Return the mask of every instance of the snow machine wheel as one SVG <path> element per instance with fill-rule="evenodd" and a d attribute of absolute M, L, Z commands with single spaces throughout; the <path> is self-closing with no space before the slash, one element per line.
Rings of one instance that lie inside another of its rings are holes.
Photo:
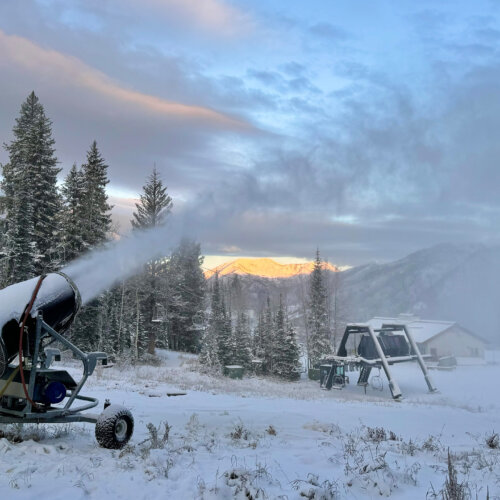
<path fill-rule="evenodd" d="M 96 440 L 101 447 L 109 449 L 121 449 L 126 445 L 132 436 L 134 425 L 134 420 L 130 411 L 125 407 L 117 405 L 111 405 L 101 413 L 96 423 L 95 432 Z"/>

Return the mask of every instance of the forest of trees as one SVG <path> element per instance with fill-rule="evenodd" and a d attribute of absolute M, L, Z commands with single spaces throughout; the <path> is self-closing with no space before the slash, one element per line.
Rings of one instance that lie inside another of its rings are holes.
<path fill-rule="evenodd" d="M 36 95 L 33 91 L 23 104 L 13 129 L 13 140 L 5 146 L 9 156 L 8 162 L 2 166 L 2 182 L 0 242 L 0 283 L 2 287 L 62 268 L 69 262 L 91 250 L 110 243 L 112 236 L 111 207 L 108 202 L 106 187 L 109 182 L 108 166 L 95 141 L 91 143 L 82 166 L 73 164 L 59 189 L 56 178 L 61 171 L 58 165 L 52 133 L 52 125 Z M 116 358 L 130 356 L 135 359 L 154 352 L 156 346 L 166 347 L 170 343 L 180 350 L 199 351 L 204 315 L 205 280 L 201 268 L 202 260 L 200 246 L 196 242 L 185 240 L 169 255 L 145 264 L 143 272 L 107 291 L 83 307 L 70 331 L 70 336 L 84 350 L 103 350 Z M 154 168 L 144 185 L 131 222 L 134 232 L 162 225 L 171 211 L 172 201 L 157 172 Z"/>
<path fill-rule="evenodd" d="M 102 350 L 118 359 L 139 359 L 154 355 L 156 346 L 200 354 L 200 366 L 213 372 L 221 372 L 224 366 L 239 365 L 257 373 L 293 380 L 300 378 L 301 356 L 297 335 L 282 296 L 273 304 L 270 297 L 257 316 L 252 318 L 245 306 L 241 283 L 236 275 L 228 289 L 216 274 L 207 285 L 202 269 L 203 259 L 199 242 L 185 239 L 168 255 L 147 262 L 140 273 L 103 293 L 82 308 L 70 332 L 71 337 L 83 350 Z M 13 140 L 4 146 L 10 158 L 2 168 L 0 208 L 0 283 L 2 287 L 45 273 L 62 269 L 66 264 L 92 250 L 111 243 L 113 232 L 111 214 L 106 188 L 109 182 L 107 164 L 96 141 L 92 142 L 81 165 L 73 164 L 59 188 L 56 181 L 61 171 L 56 155 L 51 122 L 33 91 L 23 104 L 13 129 Z M 305 346 L 310 364 L 331 353 L 333 337 L 331 300 L 318 250 L 308 293 Z M 133 232 L 139 232 L 166 224 L 174 204 L 155 167 L 143 186 L 131 223 Z"/>

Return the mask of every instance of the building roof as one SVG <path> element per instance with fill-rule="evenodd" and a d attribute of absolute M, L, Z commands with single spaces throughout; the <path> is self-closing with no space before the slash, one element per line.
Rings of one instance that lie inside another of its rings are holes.
<path fill-rule="evenodd" d="M 440 334 L 457 324 L 456 322 L 432 320 L 424 320 L 411 315 L 403 314 L 396 318 L 384 317 L 375 317 L 368 321 L 368 324 L 375 329 L 381 328 L 383 324 L 396 323 L 405 323 L 409 329 L 414 338 L 417 343 L 423 343 Z M 459 328 L 474 337 L 478 337 L 462 327 Z"/>

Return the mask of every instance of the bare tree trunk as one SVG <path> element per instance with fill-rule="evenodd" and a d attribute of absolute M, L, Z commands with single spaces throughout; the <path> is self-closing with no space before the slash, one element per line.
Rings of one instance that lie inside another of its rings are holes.
<path fill-rule="evenodd" d="M 308 324 L 307 305 L 306 296 L 304 290 L 304 282 L 302 276 L 299 277 L 300 287 L 300 295 L 303 314 L 306 345 L 305 351 L 307 360 L 306 359 L 306 363 L 307 371 L 309 368 L 309 331 Z"/>
<path fill-rule="evenodd" d="M 148 354 L 155 355 L 156 337 L 156 330 L 155 323 L 153 322 L 157 301 L 157 281 L 156 277 L 157 273 L 157 268 L 156 261 L 151 261 L 151 287 L 149 299 L 150 310 L 151 318 L 149 318 L 150 324 L 148 330 Z"/>
<path fill-rule="evenodd" d="M 137 360 L 138 358 L 138 350 L 139 330 L 140 316 L 139 301 L 138 294 L 138 290 L 136 287 L 136 330 L 134 342 L 134 359 Z"/>
<path fill-rule="evenodd" d="M 152 355 L 156 354 L 155 353 L 156 337 L 156 332 L 154 326 L 152 326 L 148 336 L 148 353 Z"/>
<path fill-rule="evenodd" d="M 98 302 L 98 345 L 97 350 L 102 352 L 103 348 L 103 320 L 102 307 L 101 298 Z"/>
<path fill-rule="evenodd" d="M 122 281 L 122 289 L 121 298 L 120 315 L 119 324 L 117 336 L 117 354 L 121 354 L 122 352 L 121 333 L 123 321 L 124 298 L 124 292 L 125 290 L 124 281 Z"/>

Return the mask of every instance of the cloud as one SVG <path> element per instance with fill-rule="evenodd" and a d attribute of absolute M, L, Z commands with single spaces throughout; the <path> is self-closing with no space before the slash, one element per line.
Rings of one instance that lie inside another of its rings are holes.
<path fill-rule="evenodd" d="M 317 244 L 332 262 L 355 264 L 374 258 L 385 260 L 440 241 L 499 240 L 500 204 L 498 198 L 500 146 L 495 133 L 500 127 L 500 65 L 496 24 L 462 22 L 458 30 L 455 13 L 428 12 L 420 16 L 406 16 L 397 31 L 362 30 L 357 21 L 343 23 L 344 33 L 315 15 L 280 24 L 272 15 L 273 6 L 260 11 L 265 36 L 237 39 L 248 15 L 228 3 L 140 0 L 74 1 L 80 10 L 90 10 L 96 19 L 56 15 L 67 2 L 44 0 L 43 16 L 35 3 L 30 17 L 16 2 L 0 3 L 0 27 L 16 36 L 0 35 L 2 71 L 0 102 L 6 125 L 0 123 L 1 139 L 6 141 L 21 102 L 34 87 L 54 124 L 57 152 L 63 166 L 83 160 L 85 150 L 95 137 L 110 167 L 111 185 L 136 193 L 155 162 L 175 201 L 174 213 L 187 235 L 199 238 L 205 252 L 220 253 L 222 248 L 240 248 L 242 254 L 293 254 L 311 258 Z M 114 200 L 117 218 L 125 226 L 134 206 Z M 271 131 L 257 135 L 251 122 Z M 229 7 L 228 16 L 217 11 L 217 6 Z"/>
<path fill-rule="evenodd" d="M 195 28 L 219 37 L 239 37 L 246 36 L 254 30 L 255 24 L 250 14 L 223 1 L 219 0 L 126 0 L 131 5 L 139 8 L 142 10 L 149 10 L 160 15 L 166 20 L 179 22 L 180 21 Z"/>
<path fill-rule="evenodd" d="M 14 64 L 36 74 L 37 78 L 53 78 L 56 85 L 62 85 L 77 87 L 83 87 L 115 101 L 119 104 L 130 105 L 151 113 L 162 115 L 168 115 L 193 120 L 207 121 L 217 126 L 235 129 L 241 129 L 250 128 L 249 124 L 241 120 L 205 107 L 193 105 L 188 105 L 164 99 L 126 88 L 115 82 L 105 74 L 89 66 L 73 56 L 66 55 L 54 50 L 45 49 L 25 38 L 14 35 L 8 35 L 0 29 L 0 64 Z"/>
<path fill-rule="evenodd" d="M 321 22 L 313 25 L 309 27 L 309 32 L 314 35 L 318 37 L 326 39 L 331 42 L 332 41 L 344 41 L 350 38 L 350 35 L 343 29 L 326 22 Z"/>

